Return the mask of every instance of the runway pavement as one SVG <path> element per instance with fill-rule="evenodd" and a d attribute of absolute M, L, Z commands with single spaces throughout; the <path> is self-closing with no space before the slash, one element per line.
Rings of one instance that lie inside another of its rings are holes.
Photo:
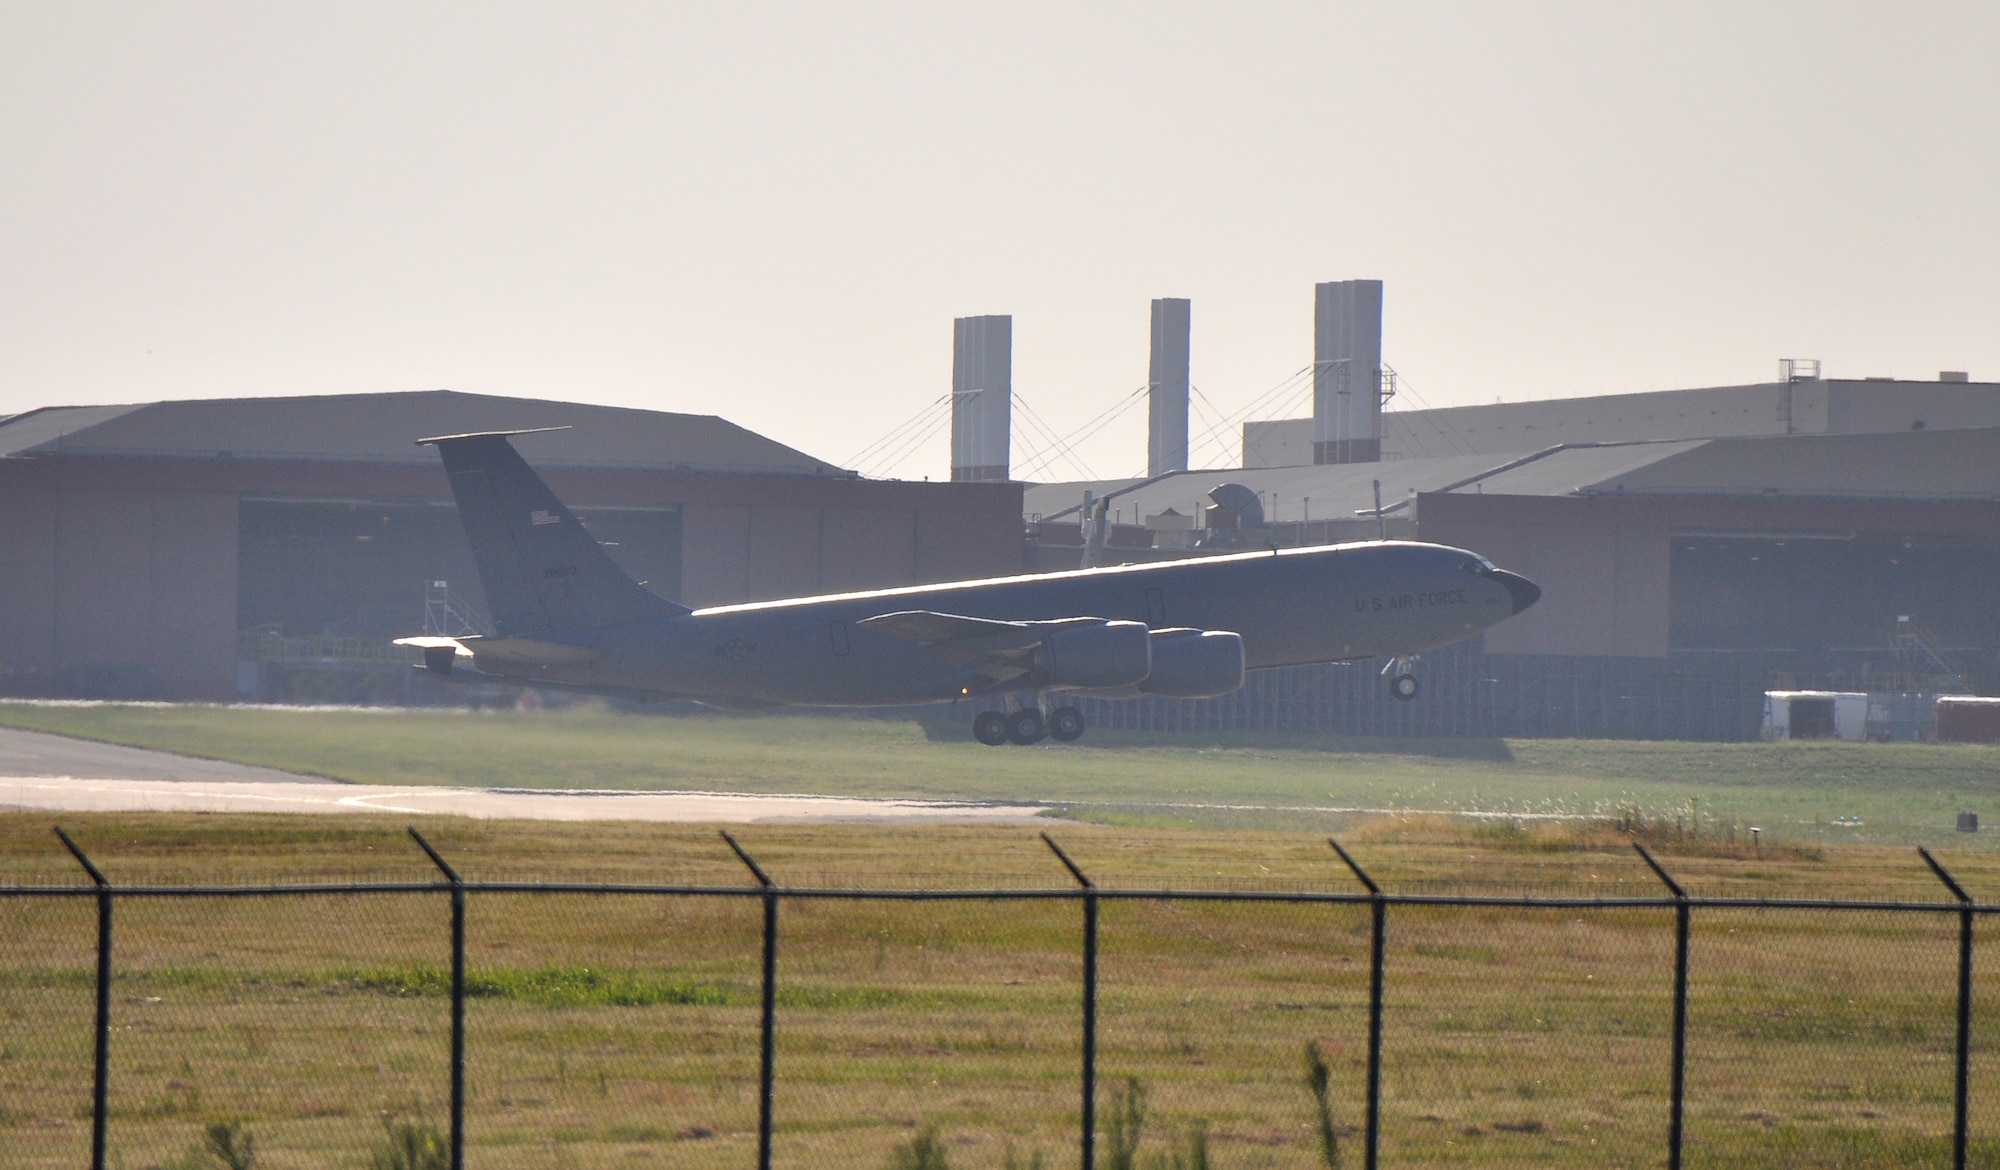
<path fill-rule="evenodd" d="M 333 781 L 276 770 L 202 759 L 71 738 L 38 732 L 0 728 L 0 778 L 31 777 L 81 777 L 148 781 L 218 783 L 281 783 L 325 785 Z"/>
<path fill-rule="evenodd" d="M 579 821 L 614 820 L 711 822 L 1008 823 L 1034 819 L 1042 810 L 1039 805 L 699 792 L 601 792 L 352 785 L 278 771 L 0 728 L 0 811 L 378 813 Z"/>

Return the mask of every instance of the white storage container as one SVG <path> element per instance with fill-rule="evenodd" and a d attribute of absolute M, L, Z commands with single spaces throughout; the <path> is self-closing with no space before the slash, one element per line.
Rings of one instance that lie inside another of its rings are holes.
<path fill-rule="evenodd" d="M 1819 739 L 1834 738 L 1857 742 L 1866 740 L 1869 696 L 1860 692 L 1804 691 L 1767 691 L 1765 695 L 1763 734 L 1768 739 Z"/>

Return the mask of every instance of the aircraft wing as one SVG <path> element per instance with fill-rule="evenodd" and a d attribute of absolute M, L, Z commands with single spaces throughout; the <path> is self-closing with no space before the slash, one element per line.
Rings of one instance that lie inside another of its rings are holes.
<path fill-rule="evenodd" d="M 1099 622 L 1098 618 L 1083 617 L 1046 621 L 1007 621 L 931 611 L 899 611 L 861 619 L 857 624 L 888 635 L 932 649 L 939 659 L 953 665 L 976 664 L 975 672 L 999 686 L 1011 683 L 1035 670 L 1035 657 L 1051 627 Z"/>
<path fill-rule="evenodd" d="M 491 663 L 536 667 L 578 664 L 599 659 L 602 655 L 597 651 L 569 644 L 518 638 L 490 638 L 469 636 L 462 638 L 426 636 L 397 639 L 394 644 L 423 648 L 428 663 L 435 653 L 441 663 L 453 657 L 474 656 Z"/>
<path fill-rule="evenodd" d="M 905 641 L 927 646 L 939 646 L 977 642 L 984 648 L 1031 650 L 1041 642 L 1044 632 L 1031 623 L 987 619 L 932 611 L 913 610 L 893 612 L 861 619 L 857 624 Z"/>

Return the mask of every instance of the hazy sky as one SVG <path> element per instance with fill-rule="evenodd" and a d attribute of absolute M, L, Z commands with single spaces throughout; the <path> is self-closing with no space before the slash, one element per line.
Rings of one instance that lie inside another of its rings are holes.
<path fill-rule="evenodd" d="M 1433 405 L 1769 380 L 1780 357 L 1821 357 L 1830 375 L 1932 378 L 1945 367 L 2000 381 L 2000 3 L 1843 3 L 753 4 L 96 3 L 10 0 L 0 7 L 0 413 L 51 404 L 439 388 L 718 414 L 840 463 L 948 390 L 952 316 L 1014 313 L 1016 390 L 1057 432 L 1075 428 L 1145 382 L 1149 298 L 1192 297 L 1194 383 L 1226 415 L 1310 362 L 1312 282 L 1364 276 L 1386 280 L 1385 358 Z M 1143 407 L 1077 449 L 1096 475 L 1128 475 L 1145 464 Z M 944 474 L 948 439 L 938 431 L 895 474 Z M 1016 419 L 1016 468 L 1039 446 Z"/>

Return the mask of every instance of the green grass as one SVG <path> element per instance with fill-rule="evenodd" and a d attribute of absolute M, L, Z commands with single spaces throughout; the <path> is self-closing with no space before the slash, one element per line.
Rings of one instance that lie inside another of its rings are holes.
<path fill-rule="evenodd" d="M 1038 801 L 1060 805 L 1073 818 L 1131 825 L 1198 825 L 1221 828 L 1338 828 L 1337 808 L 1613 815 L 1629 809 L 1711 835 L 1762 827 L 1766 841 L 1968 843 L 1951 832 L 1959 810 L 2000 822 L 2000 747 L 1901 744 L 1785 743 L 1700 744 L 1614 741 L 1465 739 L 1403 740 L 1250 733 L 1155 735 L 1093 731 L 1080 745 L 990 749 L 971 743 L 966 729 L 861 717 L 627 715 L 596 707 L 536 712 L 392 711 L 0 703 L 0 724 L 270 767 L 362 784 L 629 790 L 710 790 Z"/>
<path fill-rule="evenodd" d="M 665 980 L 645 971 L 608 971 L 587 966 L 552 964 L 528 970 L 513 968 L 468 973 L 465 981 L 467 997 L 517 1000 L 545 1007 L 609 1006 L 640 1007 L 674 1004 L 723 1004 L 732 1001 L 728 990 Z M 449 969 L 435 966 L 406 965 L 393 967 L 334 971 L 330 979 L 386 994 L 404 996 L 449 996 L 452 985 Z"/>

